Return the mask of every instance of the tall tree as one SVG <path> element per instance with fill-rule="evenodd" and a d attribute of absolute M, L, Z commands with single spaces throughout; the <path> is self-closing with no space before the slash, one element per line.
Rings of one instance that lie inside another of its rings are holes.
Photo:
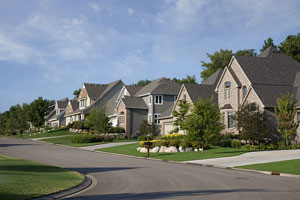
<path fill-rule="evenodd" d="M 186 120 L 188 113 L 189 109 L 190 111 L 191 106 L 190 104 L 183 100 L 179 100 L 178 105 L 179 109 L 178 110 L 174 110 L 172 114 L 176 118 L 173 125 L 177 127 L 171 132 L 178 132 L 180 129 L 185 131 L 186 129 Z"/>
<path fill-rule="evenodd" d="M 299 62 L 300 62 L 300 33 L 296 34 L 298 35 L 291 35 L 287 36 L 287 38 L 282 42 L 280 44 L 279 48 L 282 52 L 291 57 Z"/>
<path fill-rule="evenodd" d="M 99 108 L 92 108 L 90 113 L 88 117 L 87 118 L 87 126 L 91 129 L 97 131 L 101 133 L 108 133 L 110 126 L 109 119 L 106 115 L 106 108 L 105 104 L 101 103 L 100 102 Z"/>
<path fill-rule="evenodd" d="M 270 37 L 266 40 L 264 40 L 264 43 L 261 49 L 260 48 L 260 52 L 264 51 L 266 49 L 271 46 L 273 47 L 277 47 L 276 46 L 274 43 L 272 38 Z"/>
<path fill-rule="evenodd" d="M 36 127 L 41 127 L 44 123 L 44 118 L 46 114 L 47 110 L 48 107 L 54 103 L 53 101 L 50 101 L 41 97 L 39 97 L 39 98 L 33 101 L 30 105 L 28 116 L 29 117 L 29 121 Z"/>
<path fill-rule="evenodd" d="M 78 98 L 80 94 L 81 90 L 81 88 L 77 89 L 79 90 L 74 90 L 73 95 L 76 97 L 74 98 Z"/>
<path fill-rule="evenodd" d="M 140 125 L 139 130 L 139 134 L 145 136 L 157 136 L 158 132 L 157 133 L 157 129 L 154 123 L 149 124 L 147 121 L 148 120 L 143 120 L 143 121 Z"/>
<path fill-rule="evenodd" d="M 147 79 L 143 80 L 141 80 L 134 84 L 131 85 L 138 86 L 144 86 L 150 83 L 151 83 L 151 81 Z"/>
<path fill-rule="evenodd" d="M 243 49 L 245 50 L 240 50 L 235 53 L 236 55 L 245 56 L 256 56 L 257 54 L 255 49 Z"/>
<path fill-rule="evenodd" d="M 187 136 L 189 140 L 193 141 L 197 141 L 201 143 L 202 145 L 211 144 L 219 135 L 221 130 L 224 129 L 224 125 L 221 121 L 221 115 L 220 110 L 218 106 L 212 102 L 213 98 L 209 100 L 205 100 L 200 98 L 199 97 L 197 101 L 191 110 L 191 113 L 187 116 L 185 124 L 187 132 Z"/>
<path fill-rule="evenodd" d="M 180 79 L 174 78 L 171 80 L 179 84 L 190 83 L 195 83 L 196 85 L 197 81 L 196 83 L 196 78 L 194 74 L 193 76 L 187 75 L 187 77 L 185 78 Z"/>
<path fill-rule="evenodd" d="M 298 127 L 298 123 L 295 122 L 294 119 L 295 116 L 297 111 L 296 106 L 296 102 L 297 102 L 293 94 L 292 96 L 289 92 L 287 95 L 282 94 L 281 96 L 282 97 L 277 99 L 277 103 L 278 105 L 275 109 L 275 113 L 277 120 L 277 131 L 282 135 L 285 140 L 286 149 L 291 139 L 291 136 L 295 134 L 296 130 Z"/>

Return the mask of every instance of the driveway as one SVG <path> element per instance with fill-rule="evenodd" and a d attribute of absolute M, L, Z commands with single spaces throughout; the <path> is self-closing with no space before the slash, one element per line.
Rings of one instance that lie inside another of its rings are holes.
<path fill-rule="evenodd" d="M 167 162 L 107 154 L 102 152 L 96 152 L 66 147 L 34 141 L 12 138 L 6 138 L 0 137 L 0 154 L 6 155 L 70 169 L 94 176 L 99 182 L 97 186 L 70 199 L 107 199 L 111 200 L 116 199 L 128 200 L 149 199 L 211 199 L 209 200 L 224 199 L 237 200 L 244 199 L 248 200 L 270 199 L 274 200 L 281 199 L 298 200 L 300 195 L 300 179 L 294 178 L 267 175 L 226 169 L 205 167 L 197 165 L 184 164 Z"/>
<path fill-rule="evenodd" d="M 202 160 L 186 161 L 186 163 L 191 163 L 202 164 L 219 166 L 228 167 L 232 167 L 246 165 L 263 163 L 280 161 L 296 159 L 300 159 L 300 149 L 296 150 L 287 150 L 269 151 L 265 151 L 251 152 L 243 154 L 238 156 L 221 158 L 209 159 Z"/>

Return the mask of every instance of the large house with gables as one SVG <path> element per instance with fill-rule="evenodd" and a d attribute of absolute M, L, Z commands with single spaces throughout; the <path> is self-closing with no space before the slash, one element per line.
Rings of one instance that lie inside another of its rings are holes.
<path fill-rule="evenodd" d="M 65 113 L 69 100 L 68 98 L 64 98 L 55 102 L 55 104 L 50 106 L 48 109 L 48 114 L 45 118 L 45 125 L 52 127 L 61 127 L 66 125 Z"/>

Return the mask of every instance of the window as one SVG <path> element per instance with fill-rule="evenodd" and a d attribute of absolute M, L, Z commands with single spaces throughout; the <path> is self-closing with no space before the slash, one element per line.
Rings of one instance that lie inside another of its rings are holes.
<path fill-rule="evenodd" d="M 154 114 L 154 123 L 156 124 L 160 124 L 160 120 L 158 119 L 160 115 L 161 114 Z"/>
<path fill-rule="evenodd" d="M 227 81 L 226 83 L 225 81 L 225 99 L 230 99 L 230 93 L 231 83 Z"/>
<path fill-rule="evenodd" d="M 228 112 L 228 122 L 227 126 L 228 128 L 232 128 L 233 126 L 232 112 Z"/>
<path fill-rule="evenodd" d="M 83 98 L 81 101 L 80 99 L 79 105 L 80 109 L 84 108 L 85 106 L 85 102 Z"/>
<path fill-rule="evenodd" d="M 222 113 L 222 122 L 225 126 L 225 113 Z"/>
<path fill-rule="evenodd" d="M 297 122 L 300 123 L 300 112 L 297 112 Z"/>
<path fill-rule="evenodd" d="M 174 102 L 176 102 L 177 98 L 177 96 L 174 96 Z"/>
<path fill-rule="evenodd" d="M 245 86 L 243 86 L 243 97 L 244 99 L 247 93 L 247 87 Z"/>
<path fill-rule="evenodd" d="M 121 112 L 119 117 L 120 123 L 120 124 L 124 124 L 125 123 L 125 119 L 124 112 Z"/>
<path fill-rule="evenodd" d="M 184 94 L 183 97 L 183 101 L 186 102 L 186 94 Z"/>
<path fill-rule="evenodd" d="M 163 96 L 161 95 L 156 95 L 154 101 L 155 104 L 163 104 Z"/>
<path fill-rule="evenodd" d="M 255 103 L 251 103 L 250 107 L 251 105 L 251 111 L 258 111 L 259 109 L 259 105 L 254 102 Z"/>
<path fill-rule="evenodd" d="M 153 104 L 152 103 L 152 96 L 150 94 L 149 99 L 149 105 Z"/>

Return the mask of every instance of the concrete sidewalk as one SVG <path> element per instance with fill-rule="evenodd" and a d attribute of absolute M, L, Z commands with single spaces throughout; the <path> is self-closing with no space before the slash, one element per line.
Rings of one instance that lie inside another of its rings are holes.
<path fill-rule="evenodd" d="M 184 162 L 187 163 L 203 164 L 212 165 L 226 167 L 232 167 L 246 165 L 262 163 L 274 162 L 288 160 L 296 159 L 300 159 L 300 149 L 296 150 L 285 150 L 267 151 L 251 152 L 247 153 L 237 156 L 221 158 L 209 159 L 200 160 L 186 161 Z"/>
<path fill-rule="evenodd" d="M 81 147 L 78 149 L 90 150 L 88 151 L 93 151 L 97 149 L 100 149 L 105 148 L 118 146 L 130 144 L 137 143 L 139 142 L 118 142 L 116 143 L 112 143 L 102 144 L 91 146 Z"/>

